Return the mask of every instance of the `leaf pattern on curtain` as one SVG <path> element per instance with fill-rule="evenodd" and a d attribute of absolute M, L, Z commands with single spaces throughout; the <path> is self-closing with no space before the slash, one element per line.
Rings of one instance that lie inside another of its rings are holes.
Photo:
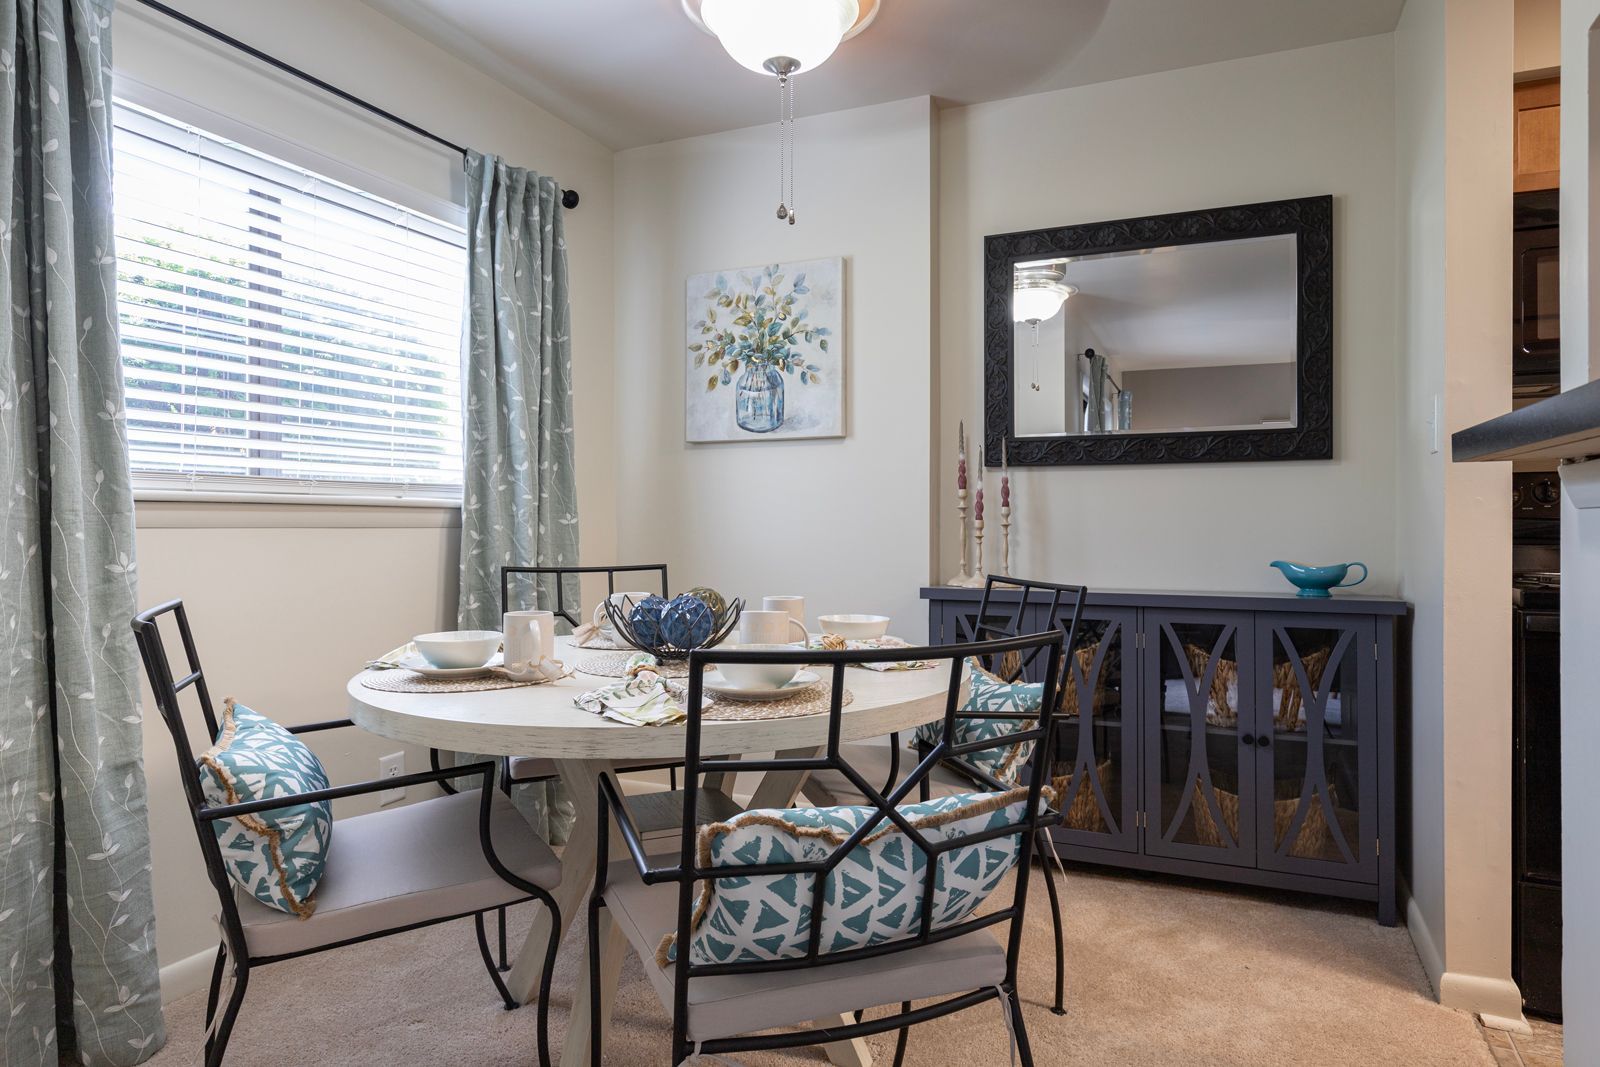
<path fill-rule="evenodd" d="M 560 189 L 555 180 L 508 165 L 493 156 L 467 152 L 469 252 L 468 306 L 464 345 L 465 463 L 460 564 L 459 626 L 471 629 L 500 629 L 500 567 L 507 565 L 576 565 L 578 548 L 567 265 Z M 571 800 L 555 782 L 518 787 L 512 799 L 551 844 L 564 841 L 576 815 Z M 537 591 L 541 607 L 554 605 L 554 585 L 546 582 Z M 569 603 L 581 603 L 575 579 L 562 593 Z"/>
<path fill-rule="evenodd" d="M 135 649 L 129 624 L 136 605 L 133 506 L 128 467 L 114 287 L 110 96 L 110 0 L 11 0 L 0 8 L 0 124 L 9 148 L 0 157 L 0 249 L 9 287 L 0 334 L 7 349 L 0 361 L 0 643 L 0 780 L 5 818 L 0 836 L 0 1061 L 9 1064 L 136 1064 L 164 1043 L 157 974 Z"/>

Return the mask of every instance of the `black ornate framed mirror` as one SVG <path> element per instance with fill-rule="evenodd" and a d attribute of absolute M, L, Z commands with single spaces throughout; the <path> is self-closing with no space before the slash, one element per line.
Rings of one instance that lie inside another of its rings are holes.
<path fill-rule="evenodd" d="M 1333 200 L 1331 195 L 988 236 L 985 240 L 985 447 L 990 464 L 1005 456 L 1016 466 L 1175 463 L 1331 459 L 1333 454 Z"/>

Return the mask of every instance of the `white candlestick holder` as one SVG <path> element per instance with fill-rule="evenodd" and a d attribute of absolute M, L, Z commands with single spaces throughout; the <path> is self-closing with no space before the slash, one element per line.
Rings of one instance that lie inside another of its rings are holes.
<path fill-rule="evenodd" d="M 1002 533 L 1002 558 L 1000 572 L 1003 576 L 1009 577 L 1009 530 L 1011 523 L 1011 510 L 1009 506 L 1003 505 L 1000 510 Z"/>
<path fill-rule="evenodd" d="M 985 585 L 983 554 L 984 521 L 981 517 L 974 520 L 976 552 L 976 565 L 969 585 L 976 587 Z"/>
<path fill-rule="evenodd" d="M 959 521 L 960 553 L 960 568 L 958 574 L 947 581 L 947 585 L 954 587 L 967 587 L 973 584 L 969 568 L 968 545 L 968 490 L 959 487 L 956 492 Z"/>

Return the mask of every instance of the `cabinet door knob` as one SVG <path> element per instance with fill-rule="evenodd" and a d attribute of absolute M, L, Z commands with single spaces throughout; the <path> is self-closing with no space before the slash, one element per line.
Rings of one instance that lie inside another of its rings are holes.
<path fill-rule="evenodd" d="M 1247 733 L 1244 733 L 1241 737 L 1242 743 L 1248 746 L 1256 744 L 1255 738 Z"/>
<path fill-rule="evenodd" d="M 1268 747 L 1270 744 L 1272 739 L 1270 735 L 1266 734 L 1261 734 L 1256 740 L 1257 745 L 1261 747 Z"/>

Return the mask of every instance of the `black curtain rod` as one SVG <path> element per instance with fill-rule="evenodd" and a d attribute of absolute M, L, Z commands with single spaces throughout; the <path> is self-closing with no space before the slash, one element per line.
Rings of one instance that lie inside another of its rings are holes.
<path fill-rule="evenodd" d="M 167 5 L 159 0 L 137 0 L 142 4 L 212 39 L 224 44 L 276 69 L 308 83 L 346 102 L 464 157 L 466 153 L 465 148 L 265 52 Z M 564 189 L 562 196 L 563 206 L 569 210 L 577 207 L 580 197 L 574 189 Z"/>

